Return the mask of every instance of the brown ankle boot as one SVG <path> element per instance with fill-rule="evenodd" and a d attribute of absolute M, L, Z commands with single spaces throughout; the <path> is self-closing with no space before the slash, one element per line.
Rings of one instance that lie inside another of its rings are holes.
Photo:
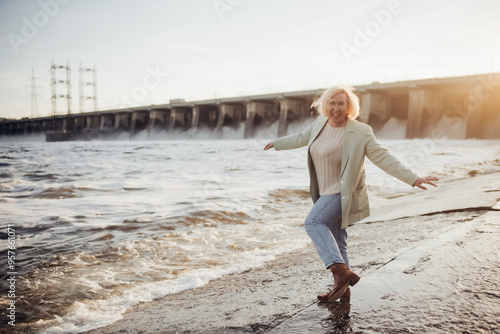
<path fill-rule="evenodd" d="M 350 302 L 351 292 L 350 293 L 350 288 L 348 287 L 345 291 L 343 295 L 340 297 L 340 301 L 343 302 Z"/>
<path fill-rule="evenodd" d="M 332 302 L 338 299 L 343 296 L 345 292 L 349 287 L 349 285 L 354 286 L 360 279 L 360 277 L 349 269 L 344 263 L 335 263 L 329 267 L 334 277 L 335 284 L 333 289 L 330 294 L 328 298 L 328 302 Z"/>
<path fill-rule="evenodd" d="M 320 302 L 328 302 L 329 299 L 331 295 L 334 291 L 336 289 L 333 289 L 326 293 L 321 295 L 318 295 L 317 298 Z M 349 302 L 351 297 L 350 288 L 348 287 L 345 291 L 343 295 L 340 297 L 340 301 L 343 302 Z"/>

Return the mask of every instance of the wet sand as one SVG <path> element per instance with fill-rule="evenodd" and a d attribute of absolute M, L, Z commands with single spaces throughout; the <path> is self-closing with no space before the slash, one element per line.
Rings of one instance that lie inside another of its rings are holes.
<path fill-rule="evenodd" d="M 372 217 L 348 228 L 350 258 L 353 269 L 363 278 L 352 290 L 351 303 L 316 303 L 316 295 L 327 291 L 333 284 L 331 274 L 324 269 L 312 245 L 304 249 L 283 255 L 264 266 L 243 273 L 225 276 L 202 287 L 138 305 L 123 315 L 123 319 L 105 327 L 94 330 L 88 333 L 379 333 L 435 332 L 490 333 L 500 331 L 500 247 L 500 172 L 441 183 L 439 188 L 395 198 L 372 210 Z"/>

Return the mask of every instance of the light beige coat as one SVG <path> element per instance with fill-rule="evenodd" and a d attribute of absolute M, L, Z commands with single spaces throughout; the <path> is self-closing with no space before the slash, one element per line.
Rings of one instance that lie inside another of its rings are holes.
<path fill-rule="evenodd" d="M 341 182 L 340 180 L 342 211 L 342 229 L 364 218 L 369 216 L 369 202 L 365 181 L 364 156 L 368 157 L 373 163 L 387 173 L 412 186 L 419 176 L 407 168 L 378 143 L 372 129 L 369 125 L 349 119 L 346 125 L 345 130 L 342 150 L 341 169 Z M 276 139 L 273 143 L 276 150 L 285 150 L 308 146 L 308 166 L 310 177 L 310 191 L 313 202 L 317 201 L 320 196 L 317 177 L 309 149 L 311 145 L 327 122 L 328 118 L 320 114 L 311 125 L 301 132 Z"/>

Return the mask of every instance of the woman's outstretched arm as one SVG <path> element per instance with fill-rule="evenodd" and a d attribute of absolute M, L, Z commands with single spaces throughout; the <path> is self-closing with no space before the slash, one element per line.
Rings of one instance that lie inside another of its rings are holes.
<path fill-rule="evenodd" d="M 318 119 L 318 118 L 312 123 L 305 129 L 303 131 L 276 139 L 273 141 L 268 143 L 264 148 L 265 151 L 274 147 L 277 150 L 281 150 L 292 149 L 302 147 L 307 145 L 311 136 L 312 129 L 314 124 Z"/>
<path fill-rule="evenodd" d="M 408 183 L 410 185 L 415 186 L 426 191 L 427 188 L 422 185 L 424 184 L 429 184 L 435 187 L 438 186 L 432 182 L 437 181 L 438 177 L 431 176 L 421 177 L 417 175 L 404 165 L 388 152 L 388 150 L 381 146 L 374 136 L 373 131 L 370 127 L 368 135 L 368 141 L 365 147 L 366 156 L 377 166 L 392 176 L 397 178 L 404 182 Z"/>

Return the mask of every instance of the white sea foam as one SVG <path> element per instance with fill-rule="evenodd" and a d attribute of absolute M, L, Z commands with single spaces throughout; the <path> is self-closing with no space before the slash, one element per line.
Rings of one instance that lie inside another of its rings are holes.
<path fill-rule="evenodd" d="M 274 250 L 257 250 L 241 253 L 241 263 L 236 263 L 219 268 L 201 269 L 194 270 L 180 276 L 174 280 L 165 281 L 136 285 L 119 296 L 114 296 L 110 298 L 85 302 L 74 302 L 65 315 L 48 321 L 39 321 L 38 326 L 43 327 L 50 326 L 42 333 L 79 333 L 104 326 L 121 319 L 124 312 L 131 307 L 141 302 L 146 302 L 172 294 L 202 286 L 224 275 L 242 272 L 250 268 L 261 266 L 265 263 L 275 259 L 276 255 L 304 247 L 310 241 L 302 241 L 288 247 L 278 247 Z M 102 288 L 96 283 L 84 279 L 84 283 L 93 289 Z"/>

